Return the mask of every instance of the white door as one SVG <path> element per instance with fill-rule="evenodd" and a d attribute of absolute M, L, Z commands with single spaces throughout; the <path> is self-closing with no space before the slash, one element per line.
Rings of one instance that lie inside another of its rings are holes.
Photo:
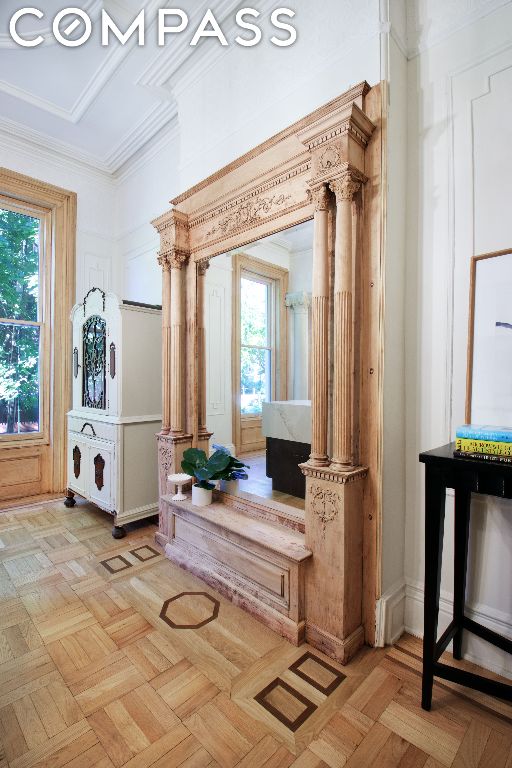
<path fill-rule="evenodd" d="M 88 441 L 84 440 L 83 436 L 73 432 L 68 432 L 68 465 L 67 469 L 68 487 L 75 491 L 82 496 L 87 496 L 87 489 L 89 453 Z"/>
<path fill-rule="evenodd" d="M 115 511 L 115 494 L 113 481 L 114 471 L 115 448 L 113 443 L 97 440 L 89 440 L 88 467 L 88 495 L 91 500 L 103 509 L 110 511 Z"/>

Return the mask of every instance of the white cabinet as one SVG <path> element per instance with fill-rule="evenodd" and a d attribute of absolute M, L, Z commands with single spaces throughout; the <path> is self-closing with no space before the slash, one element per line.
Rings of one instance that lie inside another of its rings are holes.
<path fill-rule="evenodd" d="M 157 450 L 155 435 L 161 427 L 161 313 L 160 308 L 120 301 L 115 295 L 93 288 L 82 301 L 73 308 L 71 318 L 73 325 L 73 408 L 68 414 L 68 489 L 65 502 L 66 506 L 75 506 L 74 494 L 79 494 L 114 516 L 113 536 L 124 536 L 123 524 L 156 514 L 158 510 Z"/>

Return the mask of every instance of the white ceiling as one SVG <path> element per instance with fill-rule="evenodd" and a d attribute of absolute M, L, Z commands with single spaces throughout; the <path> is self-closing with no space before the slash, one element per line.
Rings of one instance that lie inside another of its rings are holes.
<path fill-rule="evenodd" d="M 23 5 L 19 0 L 0 0 L 0 128 L 37 143 L 45 145 L 114 174 L 139 150 L 176 117 L 176 105 L 168 83 L 194 50 L 188 46 L 188 37 L 175 35 L 163 49 L 156 46 L 156 22 L 157 8 L 169 6 L 159 0 L 83 0 L 75 5 L 88 13 L 93 23 L 93 35 L 82 47 L 70 48 L 57 44 L 51 33 L 51 23 L 57 11 L 66 6 L 63 0 L 41 0 L 35 5 L 45 14 L 45 18 L 27 17 L 19 24 L 19 33 L 28 36 L 42 34 L 46 41 L 36 48 L 21 48 L 12 41 L 8 33 L 9 18 Z M 106 9 L 123 31 L 143 7 L 146 12 L 146 44 L 141 48 L 131 41 L 122 47 L 113 37 L 108 48 L 100 46 L 98 22 L 102 8 Z M 189 14 L 191 29 L 194 19 L 200 20 L 209 4 L 206 0 L 181 0 L 179 6 Z M 220 23 L 238 4 L 233 0 L 222 0 L 216 4 L 216 14 Z"/>
<path fill-rule="evenodd" d="M 56 43 L 51 32 L 51 23 L 57 11 L 66 6 L 63 0 L 39 0 L 35 4 L 46 16 L 40 21 L 33 16 L 20 23 L 20 33 L 44 35 L 45 43 L 36 48 L 19 48 L 8 35 L 9 18 L 23 5 L 21 0 L 0 0 L 0 136 L 3 131 L 86 163 L 110 174 L 116 174 L 132 156 L 178 117 L 171 84 L 179 81 L 191 55 L 205 67 L 212 47 L 197 51 L 189 46 L 189 35 L 174 35 L 165 47 L 157 48 L 155 22 L 158 8 L 172 5 L 161 0 L 81 0 L 75 4 L 91 15 L 95 32 L 87 44 L 77 48 L 66 48 Z M 404 52 L 411 56 L 468 23 L 506 4 L 511 0 L 390 0 L 392 26 L 396 36 L 402 40 Z M 146 10 L 146 45 L 140 48 L 132 41 L 123 47 L 114 40 L 108 48 L 101 47 L 98 37 L 98 22 L 103 7 L 124 30 L 142 8 Z M 200 21 L 207 7 L 212 7 L 225 32 L 241 3 L 234 0 L 181 0 L 177 6 L 189 13 L 189 30 Z M 269 0 L 259 0 L 257 8 L 279 6 Z M 325 21 L 320 14 L 318 33 Z M 294 0 L 296 7 L 308 0 Z"/>

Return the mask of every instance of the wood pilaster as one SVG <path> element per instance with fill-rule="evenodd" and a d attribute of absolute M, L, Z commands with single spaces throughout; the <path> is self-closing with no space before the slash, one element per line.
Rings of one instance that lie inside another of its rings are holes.
<path fill-rule="evenodd" d="M 170 411 L 169 384 L 171 376 L 171 270 L 170 265 L 165 257 L 159 256 L 158 261 L 162 269 L 162 426 L 161 430 L 163 434 L 168 434 L 170 430 Z"/>
<path fill-rule="evenodd" d="M 354 306 L 353 283 L 353 200 L 365 177 L 353 169 L 348 169 L 341 177 L 329 184 L 336 197 L 335 279 L 334 290 L 334 337 L 333 341 L 334 361 L 333 392 L 333 443 L 332 468 L 337 470 L 355 465 L 354 446 Z"/>
<path fill-rule="evenodd" d="M 203 260 L 197 264 L 197 321 L 198 343 L 198 433 L 199 439 L 209 439 L 210 435 L 208 432 L 206 421 L 206 355 L 205 332 L 205 286 L 206 272 L 209 266 L 209 260 Z"/>
<path fill-rule="evenodd" d="M 329 194 L 327 186 L 323 184 L 312 192 L 315 204 L 314 225 L 313 274 L 312 319 L 311 389 L 312 417 L 312 433 L 311 452 L 308 464 L 320 467 L 329 465 L 328 450 L 328 360 L 329 336 L 329 269 L 328 246 L 328 218 Z"/>

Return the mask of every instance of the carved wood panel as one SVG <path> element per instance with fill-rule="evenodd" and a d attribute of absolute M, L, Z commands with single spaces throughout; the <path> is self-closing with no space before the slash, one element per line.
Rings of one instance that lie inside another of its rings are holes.
<path fill-rule="evenodd" d="M 75 478 L 78 479 L 80 475 L 81 467 L 81 452 L 78 446 L 74 446 L 72 454 L 73 458 L 73 469 Z"/>
<path fill-rule="evenodd" d="M 104 485 L 104 475 L 105 461 L 101 455 L 102 454 L 97 454 L 94 459 L 95 475 L 95 484 L 99 491 L 101 491 Z"/>

